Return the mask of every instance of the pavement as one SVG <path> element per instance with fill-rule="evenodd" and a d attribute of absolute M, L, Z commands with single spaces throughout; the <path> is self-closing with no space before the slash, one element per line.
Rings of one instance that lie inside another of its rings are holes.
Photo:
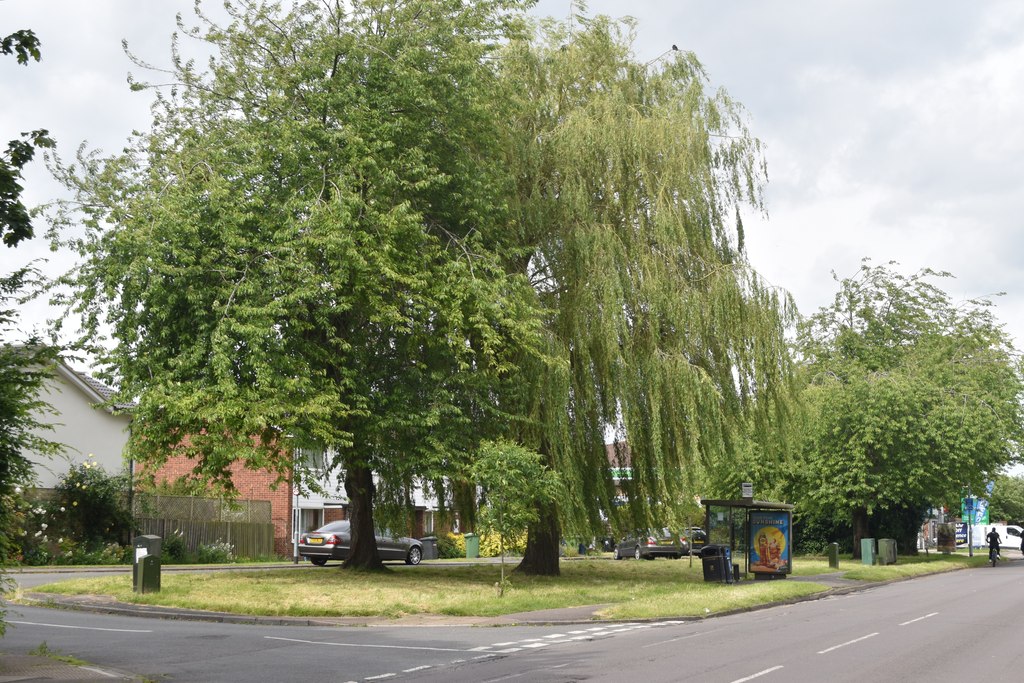
<path fill-rule="evenodd" d="M 596 614 L 606 605 L 594 605 L 544 610 L 491 617 L 456 617 L 437 615 L 410 615 L 399 619 L 372 617 L 266 617 L 122 603 L 105 596 L 65 596 L 27 591 L 21 594 L 21 603 L 110 614 L 128 615 L 150 618 L 191 620 L 223 623 L 322 626 L 396 626 L 424 627 L 449 625 L 499 626 L 522 625 L 568 625 L 600 621 Z M 45 681 L 86 682 L 97 681 L 142 680 L 132 674 L 93 666 L 65 662 L 43 655 L 13 655 L 0 652 L 0 683 L 33 683 Z M 866 589 L 889 582 L 868 582 L 844 578 L 843 573 L 829 573 L 813 576 L 789 576 L 787 580 L 813 582 L 829 586 L 827 591 L 795 599 L 791 602 L 816 599 Z M 87 571 L 125 573 L 123 568 L 102 568 L 86 570 L 74 567 L 31 570 L 57 574 Z M 165 571 L 210 571 L 211 567 L 164 567 Z M 263 567 L 267 569 L 291 568 L 297 565 L 289 563 Z M 1022 559 L 1015 554 L 1007 559 L 1018 561 Z M 775 607 L 777 602 L 763 607 Z M 747 608 L 735 611 L 751 611 Z"/>

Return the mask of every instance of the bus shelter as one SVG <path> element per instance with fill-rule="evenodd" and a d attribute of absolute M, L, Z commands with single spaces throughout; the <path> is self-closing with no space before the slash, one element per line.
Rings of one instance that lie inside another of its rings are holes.
<path fill-rule="evenodd" d="M 792 570 L 792 513 L 794 506 L 790 504 L 754 500 L 750 497 L 733 500 L 701 500 L 705 510 L 705 527 L 708 537 L 708 543 L 728 547 L 731 551 L 732 562 L 760 580 L 785 578 Z"/>

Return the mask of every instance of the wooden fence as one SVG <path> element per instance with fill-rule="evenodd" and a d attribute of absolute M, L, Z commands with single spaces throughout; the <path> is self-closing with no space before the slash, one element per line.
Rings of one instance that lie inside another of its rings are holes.
<path fill-rule="evenodd" d="M 180 533 L 189 552 L 195 554 L 200 546 L 221 542 L 225 542 L 233 546 L 235 558 L 262 558 L 275 556 L 274 537 L 274 525 L 269 523 L 206 521 L 141 517 L 136 517 L 134 523 L 140 534 L 154 534 L 166 540 L 172 534 Z"/>

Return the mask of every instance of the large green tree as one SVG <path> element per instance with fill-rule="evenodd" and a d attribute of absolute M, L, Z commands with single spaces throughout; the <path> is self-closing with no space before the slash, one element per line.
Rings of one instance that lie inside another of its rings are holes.
<path fill-rule="evenodd" d="M 693 54 L 670 48 L 662 58 L 644 62 L 633 51 L 632 24 L 580 13 L 569 24 L 544 21 L 533 38 L 513 42 L 503 51 L 500 66 L 509 109 L 505 163 L 512 172 L 514 221 L 504 243 L 508 269 L 529 275 L 545 313 L 546 357 L 556 360 L 538 366 L 522 400 L 531 419 L 518 435 L 525 444 L 545 455 L 548 465 L 559 473 L 569 495 L 544 509 L 530 531 L 521 572 L 556 574 L 558 541 L 563 527 L 598 532 L 604 516 L 628 510 L 630 526 L 639 527 L 678 515 L 698 490 L 699 475 L 706 465 L 731 461 L 747 437 L 763 443 L 782 414 L 790 360 L 783 336 L 790 310 L 788 298 L 760 279 L 745 255 L 741 207 L 760 209 L 764 168 L 758 141 L 748 132 L 742 108 L 721 91 L 710 91 L 704 70 Z M 631 467 L 632 477 L 623 484 L 631 505 L 618 509 L 604 440 L 611 431 L 629 447 L 613 465 Z"/>
<path fill-rule="evenodd" d="M 1019 359 L 987 300 L 955 302 L 934 282 L 948 274 L 925 270 L 906 277 L 891 267 L 864 263 L 856 276 L 842 280 L 834 302 L 809 318 L 801 331 L 799 346 L 807 382 L 802 394 L 806 408 L 805 441 L 800 460 L 793 465 L 794 494 L 811 507 L 841 512 L 850 517 L 854 535 L 854 553 L 859 553 L 860 539 L 868 534 L 873 519 L 881 515 L 900 517 L 920 513 L 930 504 L 956 502 L 964 484 L 980 491 L 985 481 L 1019 458 L 1024 418 L 1021 405 L 1024 390 Z"/>
<path fill-rule="evenodd" d="M 57 226 L 81 221 L 88 231 L 82 268 L 69 277 L 90 334 L 109 326 L 114 346 L 98 350 L 120 387 L 120 398 L 137 398 L 129 447 L 134 460 L 155 465 L 174 452 L 194 459 L 196 477 L 230 486 L 229 466 L 236 461 L 291 477 L 291 445 L 325 448 L 343 474 L 353 528 L 353 547 L 345 566 L 379 568 L 373 530 L 375 503 L 396 510 L 416 483 L 444 481 L 445 473 L 461 471 L 479 439 L 500 428 L 497 398 L 519 370 L 511 361 L 536 346 L 536 299 L 523 274 L 508 274 L 492 253 L 493 235 L 508 223 L 494 121 L 499 118 L 490 53 L 516 30 L 515 1 L 464 2 L 340 1 L 299 3 L 286 12 L 275 4 L 227 4 L 232 23 L 223 28 L 204 21 L 192 33 L 215 51 L 207 71 L 173 53 L 172 86 L 157 98 L 151 129 L 124 154 L 110 159 L 82 156 L 78 167 L 58 166 L 58 172 L 78 197 L 54 218 Z"/>

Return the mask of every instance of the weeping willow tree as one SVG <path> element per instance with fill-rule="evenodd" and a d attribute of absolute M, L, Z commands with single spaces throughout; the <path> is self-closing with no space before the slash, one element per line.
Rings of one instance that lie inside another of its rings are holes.
<path fill-rule="evenodd" d="M 549 361 L 537 367 L 525 401 L 533 421 L 519 436 L 545 456 L 570 493 L 556 504 L 548 504 L 530 529 L 526 554 L 518 572 L 558 574 L 557 548 L 562 529 L 597 530 L 604 515 L 623 516 L 612 523 L 639 526 L 671 517 L 693 498 L 702 469 L 727 463 L 747 440 L 767 439 L 784 409 L 790 362 L 784 336 L 791 309 L 790 300 L 760 279 L 745 256 L 741 206 L 762 210 L 761 188 L 766 176 L 759 143 L 747 130 L 742 109 L 723 92 L 709 92 L 705 72 L 693 54 L 673 50 L 646 64 L 631 52 L 632 24 L 606 18 L 576 18 L 571 25 L 545 21 L 534 40 L 512 42 L 500 62 L 510 109 L 506 163 L 514 177 L 513 208 L 517 219 L 507 247 L 509 269 L 528 274 L 544 311 Z M 621 484 L 630 504 L 617 509 L 609 464 L 631 469 L 631 478 Z M 609 463 L 604 442 L 611 431 L 628 445 Z"/>

